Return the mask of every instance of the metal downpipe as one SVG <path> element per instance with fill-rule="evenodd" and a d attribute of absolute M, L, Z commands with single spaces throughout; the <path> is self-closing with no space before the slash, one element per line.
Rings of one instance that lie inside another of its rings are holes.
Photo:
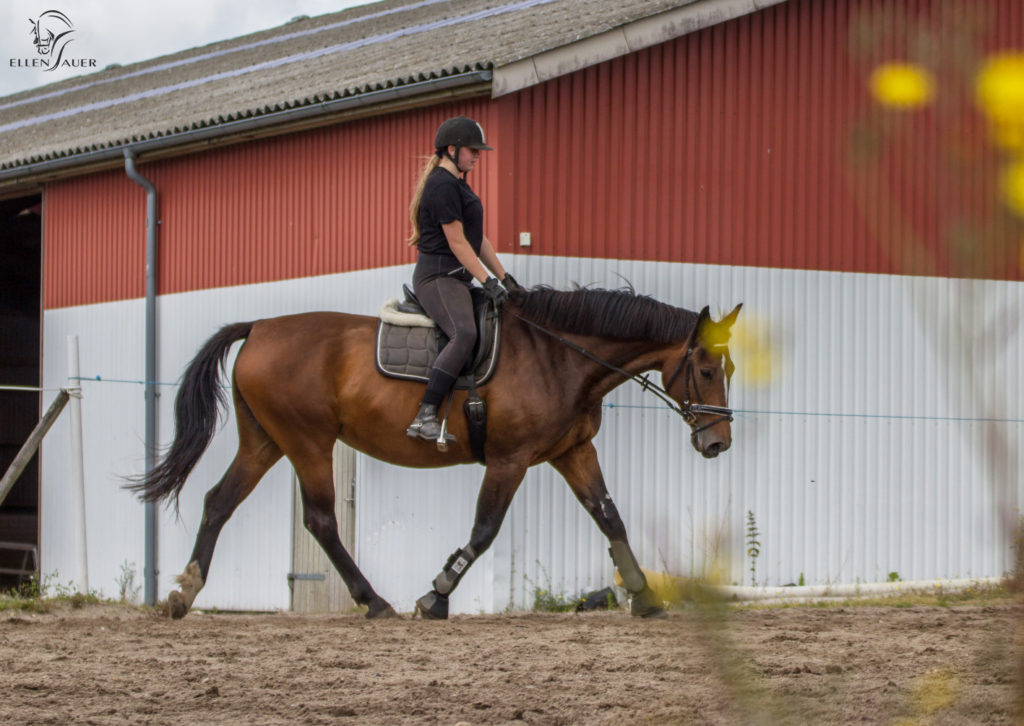
<path fill-rule="evenodd" d="M 145 297 L 145 382 L 144 386 L 145 414 L 145 471 L 147 476 L 156 466 L 156 314 L 157 256 L 158 241 L 157 192 L 154 185 L 135 169 L 135 153 L 130 149 L 125 149 L 124 154 L 126 174 L 131 180 L 145 189 L 147 200 L 146 230 Z M 151 606 L 156 605 L 157 581 L 156 558 L 157 532 L 156 504 L 146 501 L 144 514 L 145 528 L 144 603 Z"/>

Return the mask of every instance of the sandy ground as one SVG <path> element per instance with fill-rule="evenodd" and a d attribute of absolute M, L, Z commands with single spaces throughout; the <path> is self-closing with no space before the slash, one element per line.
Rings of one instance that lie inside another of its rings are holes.
<path fill-rule="evenodd" d="M 0 613 L 0 724 L 177 724 L 450 724 L 891 723 L 970 724 L 1018 722 L 1015 704 L 1019 688 L 1015 660 L 1020 642 L 1022 607 L 880 608 L 679 611 L 659 621 L 637 620 L 622 612 L 462 616 L 441 623 L 406 619 L 368 622 L 357 616 L 193 614 L 178 622 L 123 606 L 62 607 L 48 614 Z"/>

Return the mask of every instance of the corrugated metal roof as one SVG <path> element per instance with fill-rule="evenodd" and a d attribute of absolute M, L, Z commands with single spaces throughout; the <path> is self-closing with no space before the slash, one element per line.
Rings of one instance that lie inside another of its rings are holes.
<path fill-rule="evenodd" d="M 721 0 L 430 0 L 389 0 L 295 23 L 124 67 L 112 68 L 0 99 L 0 170 L 166 136 L 423 81 L 507 66 L 685 6 L 707 6 L 712 15 L 724 12 Z M 754 11 L 764 0 L 727 0 L 729 14 Z"/>

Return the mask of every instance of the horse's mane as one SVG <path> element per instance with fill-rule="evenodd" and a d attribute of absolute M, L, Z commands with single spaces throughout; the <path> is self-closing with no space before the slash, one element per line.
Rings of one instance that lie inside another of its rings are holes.
<path fill-rule="evenodd" d="M 510 295 L 510 301 L 524 317 L 542 326 L 555 328 L 564 332 L 630 340 L 644 340 L 666 344 L 684 340 L 689 336 L 698 318 L 697 313 L 660 302 L 649 296 L 636 294 L 632 287 L 615 290 L 579 287 L 568 291 L 557 290 L 547 286 L 538 286 L 528 290 L 515 290 Z"/>

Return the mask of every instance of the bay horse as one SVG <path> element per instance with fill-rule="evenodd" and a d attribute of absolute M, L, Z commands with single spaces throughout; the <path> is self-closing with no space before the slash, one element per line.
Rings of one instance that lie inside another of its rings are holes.
<path fill-rule="evenodd" d="M 731 446 L 731 412 L 727 407 L 727 381 L 732 371 L 726 343 L 741 306 L 716 323 L 705 307 L 699 314 L 624 290 L 575 289 L 566 292 L 540 287 L 513 290 L 503 310 L 500 360 L 492 379 L 478 389 L 489 410 L 484 474 L 468 545 L 456 550 L 415 608 L 425 618 L 444 619 L 448 614 L 448 597 L 474 560 L 491 545 L 528 467 L 548 461 L 563 477 L 609 541 L 611 558 L 631 596 L 631 613 L 645 617 L 664 614 L 661 601 L 652 593 L 629 545 L 625 527 L 605 485 L 593 440 L 601 424 L 603 397 L 630 377 L 649 371 L 661 372 L 664 389 L 643 378 L 643 386 L 655 389 L 689 423 L 693 448 L 710 459 Z M 224 524 L 274 463 L 287 455 L 299 479 L 306 527 L 319 542 L 368 618 L 396 615 L 390 604 L 373 589 L 341 542 L 336 519 L 332 458 L 335 439 L 378 459 L 406 467 L 440 467 L 473 462 L 465 417 L 454 414 L 448 424 L 457 441 L 442 453 L 432 443 L 405 436 L 406 425 L 416 413 L 424 384 L 383 377 L 373 365 L 378 318 L 334 312 L 310 312 L 224 326 L 204 344 L 186 369 L 175 403 L 175 437 L 165 459 L 130 487 L 148 502 L 176 498 L 215 433 L 219 404 L 227 405 L 219 380 L 228 351 L 237 340 L 245 339 L 234 364 L 232 392 L 239 438 L 237 454 L 220 481 L 205 496 L 204 511 L 191 558 L 168 601 L 171 617 L 183 618 L 207 580 L 216 540 Z M 453 410 L 459 412 L 467 392 L 455 392 Z"/>

